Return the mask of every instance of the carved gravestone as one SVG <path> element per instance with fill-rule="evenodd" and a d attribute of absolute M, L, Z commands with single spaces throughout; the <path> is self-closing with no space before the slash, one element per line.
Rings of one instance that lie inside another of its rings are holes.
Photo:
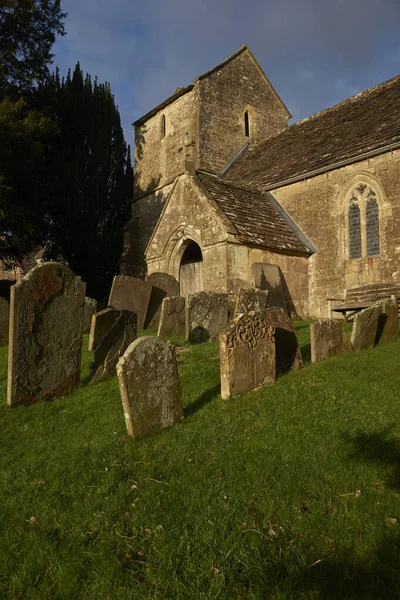
<path fill-rule="evenodd" d="M 172 276 L 166 273 L 156 272 L 147 276 L 146 281 L 153 286 L 146 317 L 145 328 L 153 328 L 158 327 L 160 319 L 162 302 L 165 297 L 179 297 L 179 282 Z"/>
<path fill-rule="evenodd" d="M 163 337 L 167 337 L 185 334 L 185 298 L 179 297 L 169 297 L 163 299 L 161 313 L 158 331 L 158 336 Z"/>
<path fill-rule="evenodd" d="M 399 335 L 399 324 L 397 303 L 396 299 L 386 299 L 379 302 L 382 308 L 382 313 L 379 315 L 378 320 L 377 330 L 375 338 L 375 344 L 382 344 L 396 339 Z"/>
<path fill-rule="evenodd" d="M 54 262 L 47 262 L 34 267 L 21 281 L 11 287 L 8 389 L 8 405 L 13 406 L 30 403 L 40 400 L 46 400 L 73 389 L 79 383 L 80 375 L 85 289 L 85 284 L 65 265 Z"/>
<path fill-rule="evenodd" d="M 276 364 L 277 375 L 281 375 L 293 369 L 302 368 L 304 365 L 301 353 L 291 320 L 287 313 L 283 308 L 274 306 L 275 307 L 269 307 L 263 311 L 264 316 L 267 323 L 275 328 Z"/>
<path fill-rule="evenodd" d="M 263 290 L 255 288 L 254 289 L 250 288 L 251 289 L 240 289 L 237 295 L 236 299 L 235 316 L 241 314 L 245 314 L 251 312 L 255 312 L 264 310 L 267 306 L 268 294 L 270 293 L 266 290 Z"/>
<path fill-rule="evenodd" d="M 224 294 L 205 291 L 186 295 L 185 312 L 185 319 L 186 339 L 191 343 L 195 343 L 211 341 L 217 338 L 218 334 L 226 328 L 228 323 L 228 295 Z"/>
<path fill-rule="evenodd" d="M 121 311 L 111 308 L 107 308 L 94 314 L 92 319 L 89 338 L 88 350 L 93 351 L 98 345 L 100 341 L 112 327 L 113 327 L 121 312 Z"/>
<path fill-rule="evenodd" d="M 0 296 L 0 345 L 5 345 L 8 343 L 9 335 L 9 305 L 8 301 L 4 298 Z"/>
<path fill-rule="evenodd" d="M 94 299 L 87 297 L 85 297 L 84 319 L 83 332 L 85 333 L 89 332 L 91 327 L 92 317 L 96 312 L 97 307 L 97 303 Z"/>
<path fill-rule="evenodd" d="M 337 355 L 344 351 L 344 343 L 342 329 L 342 321 L 337 319 L 320 319 L 310 325 L 311 359 L 312 363 Z"/>
<path fill-rule="evenodd" d="M 253 278 L 255 287 L 264 290 L 268 290 L 268 306 L 277 306 L 283 308 L 287 313 L 287 307 L 284 290 L 283 277 L 280 269 L 276 264 L 262 263 L 253 263 L 252 266 Z"/>
<path fill-rule="evenodd" d="M 90 375 L 92 382 L 107 378 L 114 375 L 116 371 L 116 366 L 120 357 L 122 356 L 126 349 L 137 337 L 137 320 L 136 313 L 122 310 L 111 327 L 100 340 L 94 350 L 94 358 L 89 367 Z"/>
<path fill-rule="evenodd" d="M 146 336 L 140 338 L 132 343 L 118 362 L 117 371 L 125 419 L 128 433 L 131 437 L 140 438 L 170 426 L 183 418 L 183 412 L 181 392 L 174 346 L 169 341 L 156 337 Z"/>
<path fill-rule="evenodd" d="M 364 350 L 372 348 L 374 346 L 378 329 L 378 323 L 380 316 L 382 313 L 382 303 L 377 303 L 357 313 L 354 317 L 351 339 L 352 348 L 355 350 Z"/>
<path fill-rule="evenodd" d="M 121 275 L 115 276 L 113 282 L 109 298 L 108 306 L 120 310 L 128 310 L 137 314 L 137 329 L 143 329 L 151 295 L 152 289 L 152 285 L 140 279 L 134 277 Z"/>
<path fill-rule="evenodd" d="M 227 330 L 220 334 L 220 362 L 221 384 L 221 397 L 225 399 L 242 394 L 251 390 L 256 389 L 264 384 L 275 381 L 276 372 L 275 351 L 275 330 L 273 326 L 268 325 L 262 313 L 250 313 L 234 318 Z"/>

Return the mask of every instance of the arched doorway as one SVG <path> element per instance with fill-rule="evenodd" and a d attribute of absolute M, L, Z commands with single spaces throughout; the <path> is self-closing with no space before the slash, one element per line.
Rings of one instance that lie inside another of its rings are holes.
<path fill-rule="evenodd" d="M 203 274 L 202 270 L 203 264 L 203 258 L 200 246 L 195 242 L 189 239 L 181 259 L 179 272 L 180 290 L 180 295 L 184 296 L 189 293 L 193 293 L 203 291 Z"/>

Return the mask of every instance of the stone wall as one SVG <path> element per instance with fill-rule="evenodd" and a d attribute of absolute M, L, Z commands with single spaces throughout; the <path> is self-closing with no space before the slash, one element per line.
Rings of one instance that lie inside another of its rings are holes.
<path fill-rule="evenodd" d="M 246 142 L 255 142 L 278 133 L 288 126 L 290 115 L 266 78 L 248 51 L 244 51 L 233 60 L 204 78 L 198 80 L 200 108 L 199 113 L 200 123 L 198 168 L 210 172 L 218 172 L 227 164 Z M 250 137 L 245 137 L 244 116 L 246 110 L 249 115 Z"/>
<path fill-rule="evenodd" d="M 310 316 L 317 318 L 329 316 L 327 298 L 342 297 L 344 289 L 382 282 L 400 282 L 400 150 L 395 150 L 300 182 L 273 190 L 273 194 L 302 230 L 312 241 L 318 250 L 309 260 L 309 280 Z M 361 210 L 362 246 L 362 257 L 349 259 L 348 214 L 348 202 L 354 190 L 360 183 L 371 187 L 375 191 L 379 208 L 380 252 L 379 256 L 367 256 L 366 241 L 365 210 Z"/>

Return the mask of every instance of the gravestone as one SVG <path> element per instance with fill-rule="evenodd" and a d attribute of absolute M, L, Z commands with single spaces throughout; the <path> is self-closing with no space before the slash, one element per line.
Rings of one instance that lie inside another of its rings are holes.
<path fill-rule="evenodd" d="M 291 319 L 283 308 L 274 306 L 275 307 L 267 307 L 263 312 L 266 322 L 275 328 L 276 362 L 276 367 L 277 375 L 281 375 L 293 369 L 302 368 L 304 365 L 301 353 Z"/>
<path fill-rule="evenodd" d="M 80 373 L 85 295 L 85 284 L 65 265 L 54 262 L 47 262 L 39 265 L 30 270 L 25 277 L 11 288 L 10 318 L 9 360 L 7 400 L 10 407 L 49 399 L 69 391 L 79 384 Z"/>
<path fill-rule="evenodd" d="M 310 325 L 311 359 L 312 363 L 337 355 L 344 351 L 344 343 L 342 329 L 342 321 L 338 319 L 320 319 Z"/>
<path fill-rule="evenodd" d="M 183 418 L 183 412 L 181 392 L 174 346 L 169 341 L 156 337 L 146 336 L 138 339 L 131 344 L 118 362 L 117 371 L 124 413 L 128 435 L 135 438 L 141 438 L 172 425 Z"/>
<path fill-rule="evenodd" d="M 84 318 L 83 333 L 89 332 L 91 327 L 92 317 L 96 312 L 97 306 L 97 302 L 93 299 L 85 296 Z"/>
<path fill-rule="evenodd" d="M 397 302 L 395 298 L 391 299 L 388 298 L 379 302 L 382 308 L 382 312 L 378 318 L 378 322 L 377 331 L 375 339 L 375 344 L 382 344 L 396 339 L 399 335 L 399 323 Z"/>
<path fill-rule="evenodd" d="M 137 320 L 136 313 L 128 311 L 122 310 L 112 326 L 109 330 L 100 340 L 98 344 L 93 350 L 94 358 L 89 367 L 90 376 L 92 382 L 107 378 L 116 374 L 116 366 L 120 357 L 122 356 L 126 349 L 137 337 Z"/>
<path fill-rule="evenodd" d="M 158 336 L 163 337 L 167 337 L 185 334 L 185 298 L 179 297 L 168 297 L 163 299 L 161 313 L 158 331 Z"/>
<path fill-rule="evenodd" d="M 0 296 L 0 345 L 5 345 L 8 343 L 9 335 L 9 305 L 8 301 L 4 298 Z"/>
<path fill-rule="evenodd" d="M 237 295 L 236 299 L 235 316 L 241 314 L 245 314 L 251 312 L 255 312 L 264 310 L 267 306 L 268 294 L 270 293 L 266 290 L 263 290 L 255 288 L 251 289 L 240 289 Z"/>
<path fill-rule="evenodd" d="M 217 338 L 218 334 L 226 328 L 228 324 L 228 295 L 224 294 L 204 291 L 187 295 L 185 305 L 185 319 L 186 339 L 191 343 L 198 343 L 207 341 L 211 341 Z"/>
<path fill-rule="evenodd" d="M 226 399 L 256 389 L 264 384 L 275 381 L 276 372 L 275 351 L 275 330 L 273 326 L 268 325 L 262 313 L 250 313 L 235 317 L 227 329 L 219 336 L 220 344 L 221 398 Z"/>
<path fill-rule="evenodd" d="M 100 341 L 108 332 L 114 325 L 119 316 L 121 311 L 112 308 L 108 308 L 94 314 L 92 319 L 89 338 L 88 350 L 93 351 L 98 345 Z"/>
<path fill-rule="evenodd" d="M 147 282 L 137 278 L 129 276 L 120 275 L 114 277 L 108 303 L 108 306 L 119 310 L 128 310 L 137 314 L 137 329 L 143 329 L 150 300 L 152 289 L 152 285 Z"/>
<path fill-rule="evenodd" d="M 364 350 L 372 348 L 375 343 L 378 327 L 379 318 L 382 313 L 382 303 L 377 303 L 357 313 L 354 317 L 351 339 L 352 348 L 355 350 Z"/>
<path fill-rule="evenodd" d="M 254 284 L 255 287 L 269 292 L 268 297 L 268 306 L 277 306 L 283 308 L 287 313 L 287 307 L 283 283 L 283 277 L 280 269 L 277 265 L 268 263 L 253 263 L 252 268 Z"/>
<path fill-rule="evenodd" d="M 162 302 L 165 297 L 175 297 L 179 296 L 179 282 L 172 276 L 166 273 L 158 272 L 154 272 L 147 276 L 146 281 L 153 286 L 145 323 L 145 328 L 153 328 L 158 327 L 160 319 Z"/>

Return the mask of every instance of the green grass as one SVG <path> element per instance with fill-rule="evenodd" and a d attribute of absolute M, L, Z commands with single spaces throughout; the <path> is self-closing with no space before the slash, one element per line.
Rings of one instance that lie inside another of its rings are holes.
<path fill-rule="evenodd" d="M 336 357 L 288 374 L 264 389 L 227 401 L 220 400 L 218 343 L 183 346 L 188 350 L 178 354 L 185 413 L 184 422 L 138 442 L 127 437 L 117 380 L 88 384 L 89 352 L 83 351 L 82 386 L 76 391 L 52 402 L 11 409 L 5 405 L 7 349 L 0 347 L 0 384 L 4 400 L 0 413 L 0 597 L 7 599 L 205 599 L 400 598 L 400 400 L 400 340 L 372 350 Z M 305 359 L 309 362 L 309 328 L 305 322 L 295 323 Z"/>

